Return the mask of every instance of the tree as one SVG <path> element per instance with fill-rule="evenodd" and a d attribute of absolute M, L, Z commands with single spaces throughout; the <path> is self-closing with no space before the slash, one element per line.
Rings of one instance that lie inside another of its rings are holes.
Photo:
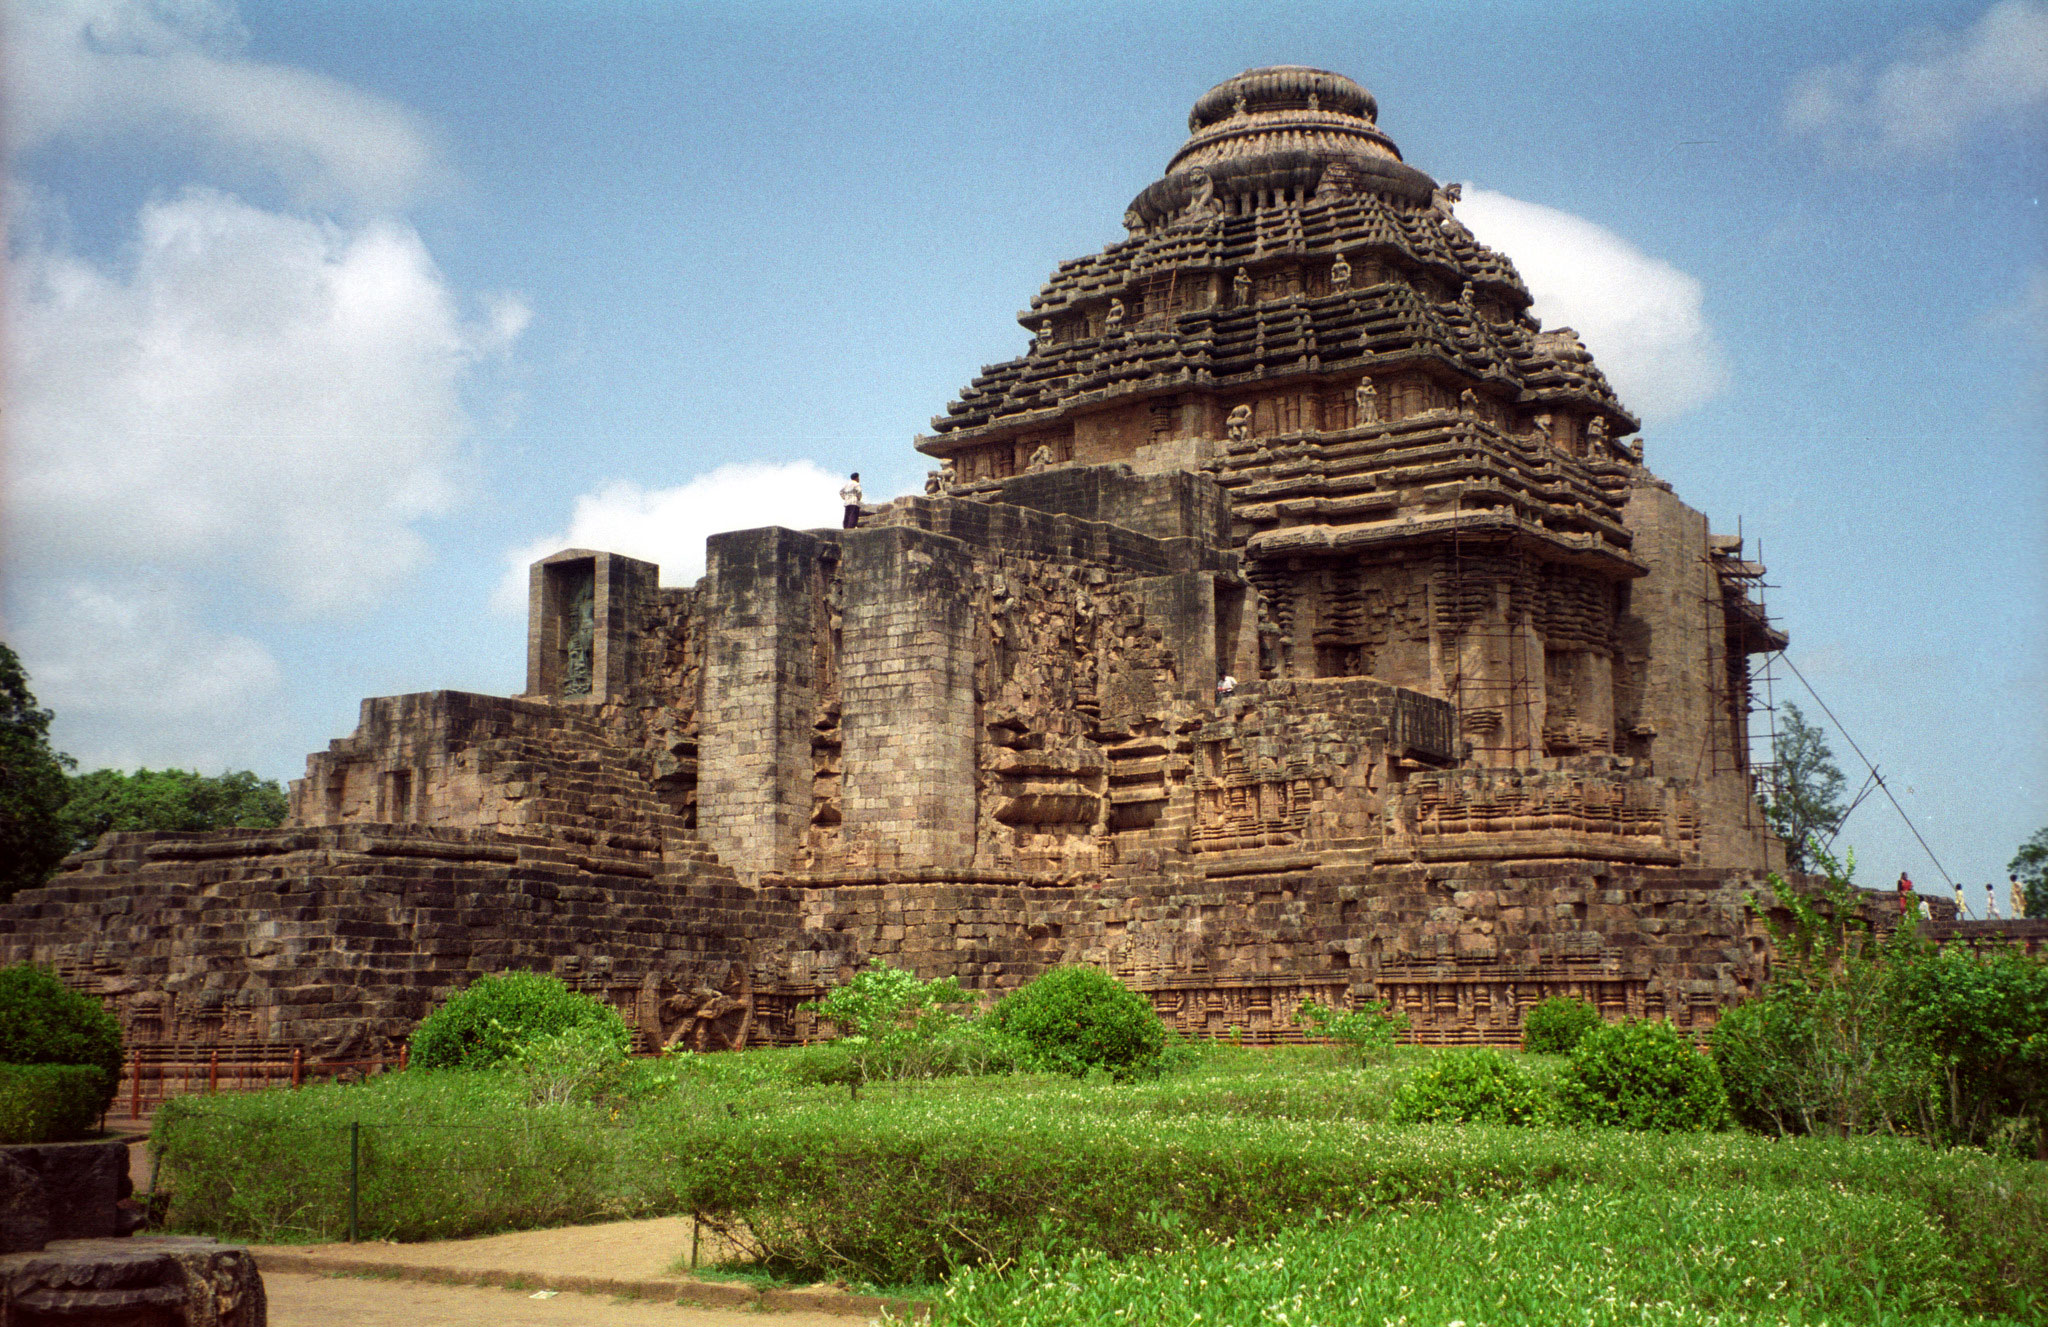
<path fill-rule="evenodd" d="M 1799 707 L 1789 702 L 1785 706 L 1785 724 L 1775 743 L 1775 773 L 1763 809 L 1772 830 L 1785 842 L 1788 869 L 1799 873 L 1812 870 L 1816 840 L 1823 847 L 1847 811 L 1842 802 L 1844 777 L 1836 765 L 1822 729 L 1807 722 Z"/>
<path fill-rule="evenodd" d="M 68 795 L 66 770 L 74 764 L 69 757 L 51 749 L 47 737 L 52 712 L 38 707 L 19 658 L 9 646 L 0 641 L 0 900 L 44 883 L 71 846 L 59 819 Z"/>
<path fill-rule="evenodd" d="M 184 770 L 139 770 L 131 774 L 105 768 L 72 778 L 70 797 L 62 812 L 62 824 L 71 850 L 89 848 L 100 835 L 111 831 L 201 831 L 225 828 L 267 828 L 281 823 L 289 808 L 285 792 L 275 780 L 260 779 L 250 771 L 233 771 L 213 778 Z"/>
<path fill-rule="evenodd" d="M 2036 832 L 2022 844 L 2008 865 L 2008 870 L 2018 876 L 2025 894 L 2026 913 L 2029 918 L 2048 917 L 2048 826 Z"/>

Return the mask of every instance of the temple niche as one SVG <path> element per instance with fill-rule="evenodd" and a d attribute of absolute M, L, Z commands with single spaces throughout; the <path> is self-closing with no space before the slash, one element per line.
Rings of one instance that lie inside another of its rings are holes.
<path fill-rule="evenodd" d="M 540 967 L 620 1004 L 648 1044 L 787 1041 L 813 1032 L 798 1006 L 875 957 L 995 995 L 1061 962 L 1097 963 L 1141 991 L 1180 1029 L 1287 1040 L 1298 1000 L 1395 1000 L 1427 1041 L 1513 1041 L 1526 1008 L 1554 993 L 1703 1027 L 1762 975 L 1768 944 L 1742 902 L 1783 855 L 1757 810 L 1748 763 L 1749 659 L 1786 643 L 1751 593 L 1763 572 L 1647 468 L 1636 421 L 1572 331 L 1540 327 L 1516 269 L 1457 220 L 1457 191 L 1404 161 L 1366 89 L 1334 72 L 1284 66 L 1239 74 L 1196 100 L 1186 141 L 1125 211 L 1122 240 L 1059 265 L 1022 314 L 1023 353 L 981 371 L 916 442 L 934 476 L 850 530 L 757 529 L 714 535 L 697 585 L 662 587 L 657 567 L 610 552 L 567 549 L 532 566 L 525 693 L 509 699 L 446 691 L 366 700 L 356 732 L 311 756 L 281 830 L 109 837 L 0 911 L 0 957 L 45 961 L 115 1005 L 135 1034 L 174 1042 L 225 1034 L 323 1048 L 387 1045 L 476 970 Z"/>

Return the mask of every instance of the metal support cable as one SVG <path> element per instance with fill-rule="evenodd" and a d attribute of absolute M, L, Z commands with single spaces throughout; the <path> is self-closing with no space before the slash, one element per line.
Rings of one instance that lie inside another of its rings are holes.
<path fill-rule="evenodd" d="M 1797 667 L 1782 650 L 1776 656 L 1781 658 L 1837 729 L 1869 771 L 1869 777 L 1886 796 L 1944 879 L 1953 889 L 1960 888 L 1942 865 L 1927 842 L 1897 799 L 1876 767 L 1861 750 L 1840 720 L 1833 713 Z"/>

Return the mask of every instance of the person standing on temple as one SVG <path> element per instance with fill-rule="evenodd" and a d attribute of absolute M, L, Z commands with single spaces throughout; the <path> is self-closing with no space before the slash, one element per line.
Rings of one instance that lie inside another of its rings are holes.
<path fill-rule="evenodd" d="M 1964 887 L 1958 882 L 1953 882 L 1957 921 L 1969 919 L 1968 906 L 1965 899 Z"/>
<path fill-rule="evenodd" d="M 839 496 L 844 508 L 843 528 L 848 530 L 857 529 L 863 498 L 859 472 L 852 472 L 848 482 L 840 489 Z"/>
<path fill-rule="evenodd" d="M 1909 876 L 1906 872 L 1902 871 L 1897 884 L 1899 903 L 1899 909 L 1902 916 L 1909 911 L 1914 888 Z"/>
<path fill-rule="evenodd" d="M 2010 906 L 2013 920 L 2023 919 L 2028 915 L 2025 888 L 2015 872 L 2009 875 Z"/>
<path fill-rule="evenodd" d="M 1992 883 L 1987 882 L 1985 888 L 1987 907 L 1987 920 L 1999 920 L 1995 887 Z"/>

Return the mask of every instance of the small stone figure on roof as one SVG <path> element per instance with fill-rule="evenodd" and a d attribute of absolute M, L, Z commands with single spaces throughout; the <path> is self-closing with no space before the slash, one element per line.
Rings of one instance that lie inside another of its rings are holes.
<path fill-rule="evenodd" d="M 1532 423 L 1539 440 L 1543 445 L 1550 445 L 1553 440 L 1553 416 L 1548 413 L 1539 413 L 1533 417 Z"/>
<path fill-rule="evenodd" d="M 1330 271 L 1330 285 L 1333 290 L 1349 289 L 1352 270 L 1344 253 L 1339 250 Z"/>
<path fill-rule="evenodd" d="M 1123 223 L 1127 231 L 1133 235 L 1143 230 L 1143 219 L 1134 207 L 1126 210 L 1123 219 Z"/>
<path fill-rule="evenodd" d="M 1027 472 L 1036 472 L 1044 470 L 1055 462 L 1055 456 L 1049 445 L 1041 443 L 1030 454 L 1027 461 Z"/>
<path fill-rule="evenodd" d="M 1232 292 L 1234 303 L 1242 307 L 1251 303 L 1253 284 L 1246 270 L 1241 266 L 1232 280 Z"/>
<path fill-rule="evenodd" d="M 1038 348 L 1049 348 L 1053 343 L 1054 337 L 1053 322 L 1049 319 L 1045 319 L 1039 326 L 1036 337 L 1036 344 Z"/>
<path fill-rule="evenodd" d="M 1112 298 L 1105 318 L 1103 331 L 1105 335 L 1113 335 L 1120 332 L 1125 314 L 1125 307 L 1121 298 Z"/>
<path fill-rule="evenodd" d="M 852 472 L 847 484 L 842 486 L 839 496 L 844 508 L 843 517 L 843 528 L 848 530 L 857 529 L 863 498 L 859 472 Z"/>
<path fill-rule="evenodd" d="M 1446 218 L 1451 217 L 1455 206 L 1461 199 L 1461 185 L 1454 182 L 1441 185 L 1432 192 L 1431 206 Z"/>
<path fill-rule="evenodd" d="M 1380 419 L 1378 393 L 1371 377 L 1366 376 L 1361 378 L 1354 394 L 1355 426 L 1378 423 Z"/>
<path fill-rule="evenodd" d="M 1586 437 L 1587 451 L 1589 455 L 1605 455 L 1607 451 L 1607 422 L 1603 415 L 1595 415 L 1588 422 L 1586 428 Z"/>
<path fill-rule="evenodd" d="M 1184 217 L 1192 221 L 1200 221 L 1219 214 L 1222 209 L 1216 199 L 1213 179 L 1206 168 L 1196 167 L 1190 171 L 1192 195 L 1183 212 Z"/>
<path fill-rule="evenodd" d="M 1316 111 L 1320 109 L 1320 100 L 1319 96 L 1316 92 L 1312 91 L 1308 94 L 1308 109 L 1311 111 Z"/>
<path fill-rule="evenodd" d="M 1459 398 L 1459 410 L 1465 414 L 1472 416 L 1480 415 L 1480 407 L 1478 398 L 1473 389 L 1467 387 L 1461 391 Z"/>
<path fill-rule="evenodd" d="M 1253 411 L 1248 403 L 1240 403 L 1231 409 L 1226 418 L 1226 430 L 1228 442 L 1240 442 L 1247 439 Z"/>
<path fill-rule="evenodd" d="M 945 493 L 951 493 L 959 481 L 958 473 L 955 460 L 951 458 L 946 458 L 941 461 L 939 475 L 941 491 Z"/>
<path fill-rule="evenodd" d="M 1466 280 L 1462 285 L 1459 297 L 1459 303 L 1468 308 L 1473 306 L 1475 299 L 1475 283 Z"/>
<path fill-rule="evenodd" d="M 927 496 L 940 496 L 943 492 L 943 482 L 940 471 L 935 469 L 928 471 L 925 478 L 924 491 Z"/>

